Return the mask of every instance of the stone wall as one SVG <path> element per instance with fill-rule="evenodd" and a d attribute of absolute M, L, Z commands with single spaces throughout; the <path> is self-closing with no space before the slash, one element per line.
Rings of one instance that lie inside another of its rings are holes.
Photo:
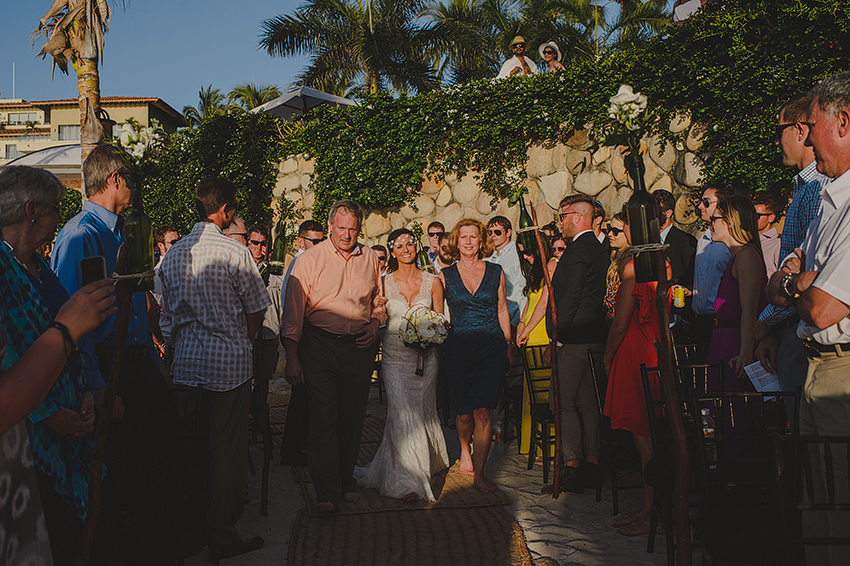
<path fill-rule="evenodd" d="M 540 226 L 554 220 L 558 204 L 563 197 L 570 194 L 582 193 L 600 200 L 609 218 L 631 197 L 632 184 L 624 165 L 623 148 L 601 147 L 592 153 L 587 131 L 579 130 L 567 142 L 550 148 L 535 146 L 529 147 L 526 184 L 529 190 L 526 203 L 534 203 Z M 370 211 L 365 218 L 363 236 L 366 244 L 385 243 L 388 233 L 397 228 L 408 226 L 414 221 L 420 221 L 424 230 L 433 219 L 442 222 L 449 231 L 461 218 L 471 217 L 485 221 L 495 215 L 504 215 L 516 224 L 519 212 L 517 205 L 509 208 L 504 200 L 491 204 L 491 197 L 482 190 L 474 175 L 469 173 L 459 178 L 451 175 L 443 179 L 426 179 L 413 205 Z M 676 198 L 675 221 L 683 230 L 694 231 L 697 227 L 693 198 L 702 170 L 702 162 L 696 153 L 702 146 L 702 127 L 691 124 L 689 118 L 683 117 L 671 123 L 670 130 L 685 139 L 675 146 L 656 137 L 643 139 L 641 149 L 646 167 L 645 182 L 650 192 L 660 189 L 671 191 Z M 286 195 L 301 210 L 305 219 L 311 218 L 314 196 L 309 186 L 314 167 L 312 159 L 299 155 L 294 155 L 281 162 L 274 196 Z"/>

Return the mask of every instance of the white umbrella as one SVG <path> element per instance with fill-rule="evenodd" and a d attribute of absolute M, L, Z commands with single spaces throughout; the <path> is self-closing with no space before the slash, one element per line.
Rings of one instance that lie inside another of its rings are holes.
<path fill-rule="evenodd" d="M 347 105 L 358 106 L 355 101 L 330 94 L 307 87 L 299 87 L 299 88 L 251 110 L 251 112 L 264 112 L 272 114 L 289 121 L 295 115 L 302 115 L 314 108 L 323 104 Z"/>

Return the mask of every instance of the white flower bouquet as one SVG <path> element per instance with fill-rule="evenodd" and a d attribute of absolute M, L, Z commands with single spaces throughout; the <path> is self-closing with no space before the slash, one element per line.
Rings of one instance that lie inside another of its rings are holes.
<path fill-rule="evenodd" d="M 415 304 L 408 309 L 403 317 L 399 327 L 399 336 L 404 345 L 419 352 L 419 358 L 417 364 L 416 375 L 423 375 L 424 369 L 424 357 L 428 349 L 445 341 L 448 335 L 448 324 L 444 316 L 421 304 Z"/>

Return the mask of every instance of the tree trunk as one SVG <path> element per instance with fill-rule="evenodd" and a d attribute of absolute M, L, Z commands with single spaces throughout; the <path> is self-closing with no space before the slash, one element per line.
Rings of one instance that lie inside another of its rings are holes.
<path fill-rule="evenodd" d="M 98 65 L 97 58 L 87 59 L 80 58 L 75 66 L 77 74 L 79 99 L 81 135 L 80 141 L 81 145 L 81 163 L 85 160 L 91 150 L 103 140 L 104 134 L 102 126 L 97 116 L 100 106 L 100 95 Z M 83 190 L 85 181 L 83 178 Z"/>

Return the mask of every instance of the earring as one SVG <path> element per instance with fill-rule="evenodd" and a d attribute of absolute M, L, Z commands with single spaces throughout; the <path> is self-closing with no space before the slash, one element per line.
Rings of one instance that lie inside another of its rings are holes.
<path fill-rule="evenodd" d="M 37 218 L 32 218 L 31 220 L 31 224 L 34 225 L 36 224 L 37 220 Z"/>

